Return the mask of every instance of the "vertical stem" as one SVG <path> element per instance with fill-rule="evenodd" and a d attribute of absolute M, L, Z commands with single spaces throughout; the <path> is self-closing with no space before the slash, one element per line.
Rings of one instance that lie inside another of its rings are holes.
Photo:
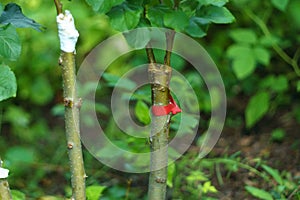
<path fill-rule="evenodd" d="M 62 2 L 61 4 L 60 0 L 54 0 L 54 1 L 56 8 L 57 14 L 61 14 L 62 12 Z"/>
<path fill-rule="evenodd" d="M 169 125 L 170 115 L 165 116 L 152 116 L 151 133 L 150 137 L 151 145 L 151 158 L 149 183 L 148 196 L 148 200 L 164 200 L 166 197 L 166 185 L 167 175 L 168 153 L 168 149 Z M 169 105 L 169 85 L 171 74 L 171 68 L 167 65 L 154 64 L 150 64 L 149 67 L 148 72 L 151 83 L 152 95 L 152 105 Z"/>
<path fill-rule="evenodd" d="M 85 180 L 86 176 L 84 168 L 82 150 L 80 137 L 79 120 L 79 110 L 81 106 L 81 100 L 77 98 L 76 89 L 76 74 L 75 55 L 74 53 L 77 40 L 79 34 L 75 26 L 73 17 L 69 11 L 64 14 L 64 16 L 60 16 L 62 12 L 62 5 L 60 0 L 54 0 L 58 16 L 57 19 L 60 42 L 61 49 L 62 49 L 60 58 L 59 59 L 59 63 L 62 68 L 63 90 L 64 95 L 65 115 L 65 128 L 67 143 L 68 152 L 71 174 L 72 196 L 71 200 L 86 200 L 85 187 Z"/>
<path fill-rule="evenodd" d="M 62 52 L 60 58 L 62 69 L 63 86 L 64 94 L 65 116 L 65 125 L 68 151 L 71 174 L 72 193 L 73 199 L 78 200 L 82 200 L 86 199 L 85 192 L 85 180 L 86 176 L 85 174 L 83 160 L 81 144 L 80 138 L 79 123 L 79 115 L 80 101 L 77 97 L 76 90 L 75 60 L 74 53 L 70 53 Z"/>
<path fill-rule="evenodd" d="M 171 114 L 164 116 L 152 116 L 151 129 L 150 142 L 151 140 L 151 156 L 150 171 L 148 193 L 148 200 L 162 200 L 166 199 L 167 176 L 168 154 L 168 146 L 169 130 Z M 169 100 L 170 92 L 169 87 L 171 76 L 172 69 L 170 66 L 171 54 L 171 50 L 172 50 L 175 32 L 171 31 L 166 33 L 167 48 L 164 63 L 163 65 L 155 63 L 155 60 L 152 48 L 146 48 L 147 55 L 150 63 L 148 69 L 148 73 L 151 85 L 152 95 L 152 105 L 157 105 L 164 106 L 169 104 Z"/>
<path fill-rule="evenodd" d="M 6 179 L 0 179 L 0 200 L 12 200 L 12 198 L 8 182 Z M 0 157 L 0 168 L 2 165 L 2 161 Z"/>
<path fill-rule="evenodd" d="M 165 56 L 164 60 L 164 64 L 170 66 L 171 66 L 171 57 L 173 46 L 174 39 L 175 35 L 175 31 L 171 30 L 169 31 L 167 31 L 166 34 L 167 47 Z"/>

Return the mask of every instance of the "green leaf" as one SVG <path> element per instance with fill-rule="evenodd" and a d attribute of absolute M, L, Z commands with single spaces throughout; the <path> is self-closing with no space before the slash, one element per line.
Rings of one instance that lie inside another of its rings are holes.
<path fill-rule="evenodd" d="M 271 56 L 269 51 L 266 49 L 262 47 L 257 46 L 257 47 L 254 48 L 254 54 L 256 58 L 257 61 L 262 64 L 266 66 L 268 66 L 270 64 L 270 60 Z"/>
<path fill-rule="evenodd" d="M 274 45 L 279 43 L 280 39 L 280 38 L 270 35 L 271 36 L 263 36 L 259 39 L 259 43 L 264 46 L 268 47 L 272 47 Z"/>
<path fill-rule="evenodd" d="M 12 199 L 15 200 L 25 200 L 26 198 L 25 194 L 17 190 L 11 190 Z"/>
<path fill-rule="evenodd" d="M 203 193 L 206 193 L 204 194 L 211 192 L 211 193 L 215 193 L 218 192 L 214 186 L 210 184 L 212 183 L 209 181 L 208 181 L 203 184 L 203 188 L 202 189 Z"/>
<path fill-rule="evenodd" d="M 92 186 L 88 186 L 86 189 L 86 194 L 87 200 L 100 200 L 98 199 L 102 196 L 102 192 L 107 188 L 105 186 L 93 185 Z"/>
<path fill-rule="evenodd" d="M 256 187 L 249 186 L 245 186 L 245 189 L 253 196 L 263 200 L 273 200 L 273 198 L 271 194 L 264 190 L 256 188 Z"/>
<path fill-rule="evenodd" d="M 283 92 L 287 90 L 289 88 L 288 81 L 287 77 L 286 77 L 283 75 L 281 75 L 277 77 L 273 75 L 272 75 L 263 79 L 260 84 L 260 87 L 268 89 L 270 89 L 275 92 Z"/>
<path fill-rule="evenodd" d="M 208 179 L 205 174 L 201 171 L 192 171 L 191 174 L 188 175 L 186 179 L 188 182 L 194 182 L 203 181 L 207 181 Z"/>
<path fill-rule="evenodd" d="M 288 84 L 288 78 L 286 76 L 282 75 L 281 75 L 277 77 L 278 78 L 274 80 L 277 81 L 271 86 L 271 90 L 272 89 L 277 92 L 283 92 L 287 90 L 288 90 L 289 85 Z"/>
<path fill-rule="evenodd" d="M 214 23 L 220 24 L 224 24 L 231 23 L 236 19 L 234 17 L 228 9 L 224 7 L 210 6 L 205 6 L 204 8 L 203 6 L 199 12 L 197 12 L 197 17 L 201 17 L 206 19 Z"/>
<path fill-rule="evenodd" d="M 200 4 L 205 5 L 211 5 L 215 6 L 220 7 L 224 6 L 228 1 L 229 0 L 197 0 Z"/>
<path fill-rule="evenodd" d="M 110 1 L 106 0 L 86 0 L 87 4 L 91 6 L 94 11 L 101 13 L 106 13 L 110 11 L 112 7 L 116 6 L 124 2 L 126 0 L 108 0 Z"/>
<path fill-rule="evenodd" d="M 174 29 L 176 31 L 180 32 L 184 30 L 189 24 L 189 20 L 188 16 L 182 11 L 179 10 L 175 11 L 165 14 L 164 18 L 164 22 L 165 26 Z"/>
<path fill-rule="evenodd" d="M 170 8 L 173 8 L 175 3 L 174 0 L 164 0 L 164 2 L 162 2 Z"/>
<path fill-rule="evenodd" d="M 1 3 L 0 4 L 0 16 L 1 16 L 3 11 L 3 7 Z"/>
<path fill-rule="evenodd" d="M 129 45 L 135 49 L 140 49 L 145 48 L 148 43 L 149 42 L 151 38 L 150 34 L 148 30 L 141 28 L 143 29 L 136 29 L 132 32 L 124 33 L 124 35 Z"/>
<path fill-rule="evenodd" d="M 228 57 L 233 59 L 233 63 L 232 64 L 233 70 L 238 79 L 243 79 L 253 73 L 256 67 L 256 59 L 253 53 L 253 51 L 249 46 L 245 45 L 233 45 L 228 48 L 227 52 L 226 52 Z"/>
<path fill-rule="evenodd" d="M 108 15 L 110 18 L 110 22 L 113 28 L 119 31 L 126 31 L 132 29 L 134 29 L 138 24 L 140 20 L 143 9 L 141 6 L 131 5 L 132 4 L 122 3 L 124 4 L 114 7 L 108 14 Z"/>
<path fill-rule="evenodd" d="M 300 92 L 300 81 L 297 81 L 297 92 Z"/>
<path fill-rule="evenodd" d="M 274 131 L 273 129 L 271 136 L 271 140 L 274 142 L 280 142 L 280 143 L 284 140 L 285 136 L 285 131 L 281 129 L 275 129 Z"/>
<path fill-rule="evenodd" d="M 11 24 L 16 27 L 21 28 L 32 28 L 38 31 L 40 31 L 45 27 L 43 27 L 32 19 L 26 17 L 22 12 L 22 10 L 20 6 L 14 3 L 10 3 L 6 5 L 2 14 L 0 17 L 0 24 L 5 24 L 3 25 L 10 24 Z"/>
<path fill-rule="evenodd" d="M 234 41 L 239 43 L 254 44 L 257 42 L 257 38 L 256 34 L 253 30 L 249 29 L 235 29 L 229 32 L 231 37 Z"/>
<path fill-rule="evenodd" d="M 135 108 L 135 114 L 138 120 L 144 124 L 148 125 L 151 121 L 150 115 L 149 112 L 149 108 L 146 103 L 145 103 L 142 101 L 137 101 Z"/>
<path fill-rule="evenodd" d="M 274 7 L 280 10 L 281 11 L 285 11 L 289 2 L 289 0 L 271 0 L 272 3 Z"/>
<path fill-rule="evenodd" d="M 16 78 L 14 74 L 8 66 L 2 64 L 1 66 L 0 64 L 0 101 L 2 101 L 11 97 L 15 97 L 16 95 L 17 89 L 17 85 Z"/>
<path fill-rule="evenodd" d="M 279 171 L 268 166 L 263 164 L 262 167 L 263 169 L 271 175 L 278 184 L 283 185 L 283 180 L 281 176 L 280 175 Z M 278 128 L 277 131 L 280 131 Z"/>
<path fill-rule="evenodd" d="M 242 80 L 243 79 L 247 77 L 252 74 L 255 70 L 256 66 L 255 57 L 251 54 L 250 53 L 248 57 L 241 58 L 243 57 L 239 57 L 235 59 L 234 59 L 232 64 L 233 70 L 238 79 Z"/>
<path fill-rule="evenodd" d="M 168 170 L 167 173 L 168 171 L 167 182 L 167 186 L 171 188 L 173 187 L 173 178 L 177 175 L 175 174 L 176 170 L 176 167 L 174 162 L 168 166 Z"/>
<path fill-rule="evenodd" d="M 269 108 L 270 98 L 268 93 L 266 92 L 260 92 L 251 98 L 246 108 L 245 114 L 246 122 L 246 127 L 249 128 L 250 128 L 262 118 L 267 112 Z"/>
<path fill-rule="evenodd" d="M 227 49 L 226 54 L 228 58 L 234 59 L 238 57 L 242 58 L 246 57 L 250 54 L 251 54 L 252 49 L 247 45 L 246 45 L 234 44 L 236 45 L 232 45 Z"/>
<path fill-rule="evenodd" d="M 15 60 L 20 56 L 21 50 L 21 44 L 17 33 L 14 27 L 10 25 L 3 27 L 3 29 L 0 29 L 0 54 L 1 56 L 10 60 Z"/>
<path fill-rule="evenodd" d="M 32 163 L 35 159 L 35 152 L 33 149 L 25 147 L 17 146 L 13 147 L 12 147 L 7 150 L 5 157 L 10 162 L 14 162 L 19 164 L 26 163 Z"/>
<path fill-rule="evenodd" d="M 158 6 L 149 7 L 146 13 L 146 16 L 149 20 L 152 26 L 157 27 L 163 27 L 164 25 L 164 18 L 165 14 L 170 12 L 170 8 L 164 5 L 156 5 Z"/>
<path fill-rule="evenodd" d="M 205 26 L 208 26 L 204 23 L 208 21 L 202 18 L 197 17 L 193 17 L 189 20 L 189 24 L 185 30 L 187 34 L 191 35 L 189 36 L 200 38 L 206 36 L 206 32 L 204 30 Z"/>

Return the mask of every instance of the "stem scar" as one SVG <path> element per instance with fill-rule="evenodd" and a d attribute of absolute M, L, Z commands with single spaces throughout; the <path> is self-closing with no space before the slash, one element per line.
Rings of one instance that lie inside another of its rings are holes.
<path fill-rule="evenodd" d="M 67 146 L 68 146 L 68 149 L 73 149 L 74 144 L 71 142 L 69 142 Z"/>
<path fill-rule="evenodd" d="M 74 103 L 73 104 L 73 99 L 71 98 L 64 98 L 64 106 L 67 107 L 72 108 Z"/>
<path fill-rule="evenodd" d="M 158 183 L 166 183 L 166 179 L 164 178 L 158 177 L 154 180 Z"/>

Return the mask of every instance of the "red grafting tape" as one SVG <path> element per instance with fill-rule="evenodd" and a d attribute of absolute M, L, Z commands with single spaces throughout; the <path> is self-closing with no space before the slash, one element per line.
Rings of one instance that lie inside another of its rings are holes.
<path fill-rule="evenodd" d="M 174 100 L 172 96 L 170 94 L 170 103 L 168 105 L 164 106 L 158 106 L 156 105 L 152 106 L 152 113 L 156 116 L 160 116 L 169 115 L 167 114 L 172 113 L 174 115 L 181 112 L 181 110 Z"/>

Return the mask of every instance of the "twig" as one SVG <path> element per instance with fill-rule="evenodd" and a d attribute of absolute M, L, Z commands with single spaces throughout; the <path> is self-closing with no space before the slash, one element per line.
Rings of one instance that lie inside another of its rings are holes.
<path fill-rule="evenodd" d="M 146 48 L 146 51 L 148 59 L 151 64 L 156 63 L 155 54 L 154 56 L 153 50 L 150 45 L 149 43 Z"/>
<path fill-rule="evenodd" d="M 278 44 L 272 42 L 272 47 L 275 51 L 287 64 L 291 65 L 297 76 L 300 76 L 300 69 L 298 65 L 299 52 L 297 51 L 292 59 Z M 269 37 L 273 36 L 272 35 L 269 30 L 265 23 L 256 15 L 249 9 L 244 9 L 245 13 L 256 23 L 265 35 L 265 36 Z"/>
<path fill-rule="evenodd" d="M 62 13 L 62 2 L 61 4 L 60 0 L 54 0 L 55 6 L 56 6 L 57 14 L 58 15 Z"/>
<path fill-rule="evenodd" d="M 166 52 L 164 60 L 164 64 L 170 66 L 171 64 L 171 56 L 174 42 L 175 32 L 174 30 L 171 30 L 166 32 L 166 41 L 167 45 Z"/>
<path fill-rule="evenodd" d="M 169 114 L 165 116 L 152 116 L 150 141 L 151 143 L 151 157 L 149 183 L 148 196 L 148 200 L 164 200 L 166 197 L 167 175 L 168 155 L 168 147 L 169 131 L 170 121 L 171 115 Z M 155 60 L 152 48 L 147 48 L 146 50 L 149 61 L 150 62 L 148 70 L 149 78 L 151 83 L 152 97 L 152 105 L 168 105 L 170 92 L 169 87 L 171 76 L 172 68 L 170 67 L 172 50 L 174 41 L 175 31 L 167 31 L 166 34 L 166 41 L 167 47 L 163 65 L 157 64 L 153 64 Z"/>
<path fill-rule="evenodd" d="M 72 199 L 77 200 L 86 200 L 85 187 L 85 180 L 86 176 L 84 168 L 82 150 L 80 137 L 79 120 L 79 114 L 80 104 L 81 100 L 77 97 L 76 80 L 75 50 L 77 39 L 79 34 L 75 26 L 73 17 L 71 13 L 66 11 L 63 17 L 59 16 L 57 18 L 59 38 L 60 38 L 61 55 L 59 59 L 59 63 L 61 67 L 62 71 L 63 89 L 64 96 L 65 116 L 65 130 L 67 142 L 68 155 L 71 174 L 72 195 Z M 54 1 L 58 12 L 62 13 L 61 9 L 61 5 L 59 1 Z"/>
<path fill-rule="evenodd" d="M 127 180 L 127 186 L 125 198 L 124 200 L 128 200 L 129 198 L 130 188 L 131 190 L 132 179 L 128 179 L 130 180 Z"/>
<path fill-rule="evenodd" d="M 85 181 L 86 175 L 84 169 L 82 150 L 80 138 L 79 121 L 79 110 L 78 106 L 76 106 L 79 101 L 77 97 L 76 90 L 75 62 L 74 53 L 70 53 L 62 52 L 60 60 L 61 60 L 64 93 L 65 117 L 65 125 L 68 151 L 69 159 L 71 174 L 72 194 L 75 200 L 85 200 Z"/>

